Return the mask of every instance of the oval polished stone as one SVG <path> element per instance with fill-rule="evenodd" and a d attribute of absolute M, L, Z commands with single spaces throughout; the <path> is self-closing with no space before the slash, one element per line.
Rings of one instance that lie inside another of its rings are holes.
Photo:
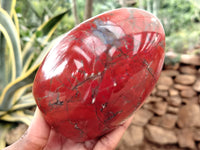
<path fill-rule="evenodd" d="M 78 142 L 96 138 L 109 132 L 123 123 L 137 108 L 141 106 L 145 99 L 151 92 L 160 74 L 164 59 L 165 34 L 162 26 L 159 20 L 151 14 L 143 10 L 131 8 L 121 8 L 101 14 L 86 21 L 67 33 L 63 39 L 52 48 L 43 61 L 35 77 L 33 88 L 33 93 L 38 106 L 47 122 L 58 132 L 66 137 Z"/>

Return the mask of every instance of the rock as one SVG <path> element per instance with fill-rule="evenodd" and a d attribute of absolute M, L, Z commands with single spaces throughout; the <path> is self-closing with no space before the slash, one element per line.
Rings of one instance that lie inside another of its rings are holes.
<path fill-rule="evenodd" d="M 200 57 L 196 55 L 194 55 L 182 54 L 181 57 L 180 62 L 187 64 L 194 65 L 198 65 L 199 67 L 200 63 Z"/>
<path fill-rule="evenodd" d="M 6 136 L 6 143 L 9 145 L 13 144 L 15 142 L 24 134 L 28 127 L 28 126 L 24 124 L 20 124 L 15 128 L 11 129 Z"/>
<path fill-rule="evenodd" d="M 181 105 L 182 99 L 178 96 L 170 96 L 172 97 L 168 97 L 167 100 L 168 104 L 174 106 L 178 107 L 179 106 Z"/>
<path fill-rule="evenodd" d="M 186 90 L 191 88 L 192 87 L 180 84 L 174 84 L 174 88 L 178 90 Z"/>
<path fill-rule="evenodd" d="M 194 133 L 193 131 L 194 137 L 195 142 L 196 141 L 200 141 L 200 129 L 196 129 L 198 128 L 194 129 Z"/>
<path fill-rule="evenodd" d="M 145 100 L 145 103 L 158 102 L 163 100 L 163 98 L 161 97 L 150 96 L 146 98 L 148 99 Z"/>
<path fill-rule="evenodd" d="M 156 91 L 156 88 L 154 88 L 151 93 L 151 95 L 155 95 Z"/>
<path fill-rule="evenodd" d="M 168 103 L 163 101 L 161 102 L 157 102 L 155 103 L 153 108 L 155 109 L 151 110 L 158 115 L 164 115 L 166 113 L 168 104 L 166 104 Z"/>
<path fill-rule="evenodd" d="M 192 129 L 186 128 L 181 130 L 178 132 L 178 143 L 181 148 L 186 148 L 195 149 L 195 143 L 193 139 L 193 134 L 191 130 Z"/>
<path fill-rule="evenodd" d="M 200 97 L 199 95 L 198 102 L 200 106 Z"/>
<path fill-rule="evenodd" d="M 177 138 L 174 132 L 170 130 L 164 129 L 160 127 L 151 125 L 147 125 L 144 134 L 145 132 L 145 136 L 147 139 L 148 140 L 154 143 L 162 145 L 165 144 L 173 144 L 177 143 Z"/>
<path fill-rule="evenodd" d="M 174 77 L 180 74 L 179 73 L 177 70 L 164 70 L 161 72 L 161 76 L 165 76 Z"/>
<path fill-rule="evenodd" d="M 178 75 L 175 79 L 175 82 L 181 84 L 186 85 L 190 85 L 194 83 L 196 79 L 197 78 L 193 75 L 183 75 L 182 74 Z"/>
<path fill-rule="evenodd" d="M 122 141 L 120 142 L 124 142 L 124 143 L 127 147 L 131 147 L 132 146 L 141 144 L 143 142 L 144 136 L 143 128 L 139 126 L 131 125 L 124 134 L 122 138 Z"/>
<path fill-rule="evenodd" d="M 196 96 L 196 92 L 191 88 L 190 89 L 184 90 L 180 92 L 180 94 L 182 97 L 189 98 Z"/>
<path fill-rule="evenodd" d="M 187 104 L 189 105 L 182 106 L 179 111 L 178 115 L 178 119 L 177 123 L 180 128 L 188 127 L 192 127 L 196 126 L 200 127 L 200 117 L 199 119 L 200 113 L 200 109 L 199 105 L 195 104 Z"/>
<path fill-rule="evenodd" d="M 200 150 L 200 65 L 196 70 L 196 67 L 184 66 L 181 64 L 179 70 L 163 70 L 161 74 L 160 81 L 156 85 L 152 93 L 146 100 L 142 108 L 136 111 L 131 126 L 142 127 L 144 131 L 143 135 L 142 142 L 134 142 L 139 144 L 132 144 L 131 135 L 126 136 L 127 137 L 129 136 L 129 141 L 123 143 L 124 147 L 118 150 L 124 149 L 129 150 L 164 150 L 168 149 L 173 150 L 190 150 L 188 149 Z M 164 139 L 167 138 L 167 140 Z"/>
<path fill-rule="evenodd" d="M 159 101 L 161 102 L 149 103 L 144 105 L 143 107 L 146 109 L 150 110 L 156 114 L 162 116 L 160 115 L 164 115 L 166 113 L 168 104 L 166 103 L 168 102 L 163 101 Z"/>
<path fill-rule="evenodd" d="M 168 91 L 163 91 L 159 90 L 156 92 L 156 96 L 163 97 L 164 98 L 168 96 Z"/>
<path fill-rule="evenodd" d="M 150 122 L 151 124 L 156 126 L 160 126 L 160 125 L 162 121 L 162 117 L 160 116 L 155 116 L 151 118 Z"/>
<path fill-rule="evenodd" d="M 163 85 L 170 86 L 173 84 L 173 81 L 171 77 L 165 76 L 160 76 L 160 77 L 157 83 L 159 86 L 159 84 Z"/>
<path fill-rule="evenodd" d="M 175 89 L 170 89 L 169 91 L 169 95 L 172 96 L 178 96 L 179 95 L 179 91 Z"/>
<path fill-rule="evenodd" d="M 132 123 L 139 126 L 143 126 L 148 123 L 148 122 L 151 118 L 153 115 L 153 113 L 145 109 L 142 108 L 138 110 L 134 113 L 134 119 L 133 117 Z"/>
<path fill-rule="evenodd" d="M 158 84 L 157 87 L 157 89 L 162 91 L 165 90 L 163 91 L 169 90 L 170 87 L 166 85 Z"/>
<path fill-rule="evenodd" d="M 162 121 L 162 117 L 160 116 L 155 116 L 151 118 L 150 122 L 151 124 L 156 126 L 160 126 L 160 125 Z"/>
<path fill-rule="evenodd" d="M 169 114 L 165 114 L 167 115 L 162 116 L 162 120 L 160 126 L 170 129 L 172 129 L 175 125 L 177 120 L 177 116 L 175 115 Z"/>
<path fill-rule="evenodd" d="M 198 79 L 193 86 L 193 89 L 198 92 L 200 92 L 200 79 Z"/>
<path fill-rule="evenodd" d="M 174 64 L 169 64 L 165 66 L 164 65 L 164 69 L 169 70 L 178 70 L 180 66 L 180 63 L 172 63 Z"/>
<path fill-rule="evenodd" d="M 182 99 L 183 104 L 187 104 L 185 105 L 190 104 L 198 104 L 198 101 L 199 99 L 196 95 L 195 97 L 187 98 L 182 98 Z"/>
<path fill-rule="evenodd" d="M 168 113 L 177 114 L 179 112 L 179 108 L 171 106 L 168 106 L 167 111 Z"/>
<path fill-rule="evenodd" d="M 179 68 L 181 73 L 186 74 L 196 74 L 197 72 L 197 71 L 194 66 L 182 66 Z"/>
<path fill-rule="evenodd" d="M 177 116 L 172 114 L 166 114 L 161 117 L 155 116 L 150 120 L 150 123 L 154 125 L 159 126 L 170 129 L 174 128 L 175 125 L 177 120 Z"/>
<path fill-rule="evenodd" d="M 149 110 L 153 112 L 152 109 L 153 111 L 153 103 L 145 103 L 143 106 L 143 108 Z"/>

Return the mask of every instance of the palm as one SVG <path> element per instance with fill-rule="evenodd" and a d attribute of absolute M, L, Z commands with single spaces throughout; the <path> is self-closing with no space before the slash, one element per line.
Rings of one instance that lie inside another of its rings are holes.
<path fill-rule="evenodd" d="M 4 150 L 27 150 L 25 149 L 34 150 L 85 150 L 111 150 L 115 148 L 123 134 L 131 122 L 133 116 L 128 119 L 125 123 L 117 128 L 111 132 L 105 135 L 99 139 L 92 140 L 83 142 L 84 143 L 77 143 L 71 140 L 64 137 L 51 128 L 46 122 L 42 116 L 41 112 L 37 109 L 32 123 L 25 135 L 18 141 L 14 144 L 9 147 L 8 147 Z"/>
<path fill-rule="evenodd" d="M 69 139 L 67 139 L 61 135 L 57 133 L 53 130 L 52 129 L 47 143 L 47 144 L 44 149 L 45 150 L 67 150 L 65 149 L 74 150 L 88 150 L 93 149 L 95 145 L 97 142 L 97 140 L 92 140 L 81 143 L 77 143 Z"/>

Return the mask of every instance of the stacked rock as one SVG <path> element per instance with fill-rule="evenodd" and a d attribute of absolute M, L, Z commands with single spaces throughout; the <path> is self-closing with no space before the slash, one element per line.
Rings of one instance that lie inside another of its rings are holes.
<path fill-rule="evenodd" d="M 152 150 L 164 150 L 168 149 L 173 150 L 183 150 L 187 149 L 200 150 L 200 57 L 197 59 L 193 59 L 187 56 L 185 61 L 184 56 L 181 60 L 181 62 L 173 65 L 166 65 L 163 70 L 160 77 L 158 82 L 150 96 L 147 98 L 145 103 L 142 108 L 136 111 L 133 118 L 132 123 L 124 135 L 117 149 L 120 150 Z"/>

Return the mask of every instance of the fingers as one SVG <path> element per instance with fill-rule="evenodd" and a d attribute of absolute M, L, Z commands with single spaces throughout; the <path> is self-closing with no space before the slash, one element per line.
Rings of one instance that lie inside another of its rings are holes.
<path fill-rule="evenodd" d="M 42 150 L 45 146 L 47 142 L 50 132 L 50 128 L 44 119 L 41 113 L 38 108 L 37 108 L 32 122 L 30 126 L 24 135 L 16 142 L 10 146 L 5 149 L 6 150 Z"/>
<path fill-rule="evenodd" d="M 42 114 L 38 108 L 37 108 L 35 113 L 34 118 L 27 132 L 27 135 L 25 137 L 26 142 L 29 144 L 30 144 L 36 148 L 34 150 L 40 149 L 46 145 L 49 137 L 50 132 L 50 128 L 48 124 L 46 122 L 42 115 Z"/>
<path fill-rule="evenodd" d="M 130 124 L 132 120 L 133 116 L 131 116 L 126 122 L 111 132 L 101 138 L 96 145 L 94 149 L 95 150 L 111 150 L 115 149 L 121 138 L 126 130 Z"/>

